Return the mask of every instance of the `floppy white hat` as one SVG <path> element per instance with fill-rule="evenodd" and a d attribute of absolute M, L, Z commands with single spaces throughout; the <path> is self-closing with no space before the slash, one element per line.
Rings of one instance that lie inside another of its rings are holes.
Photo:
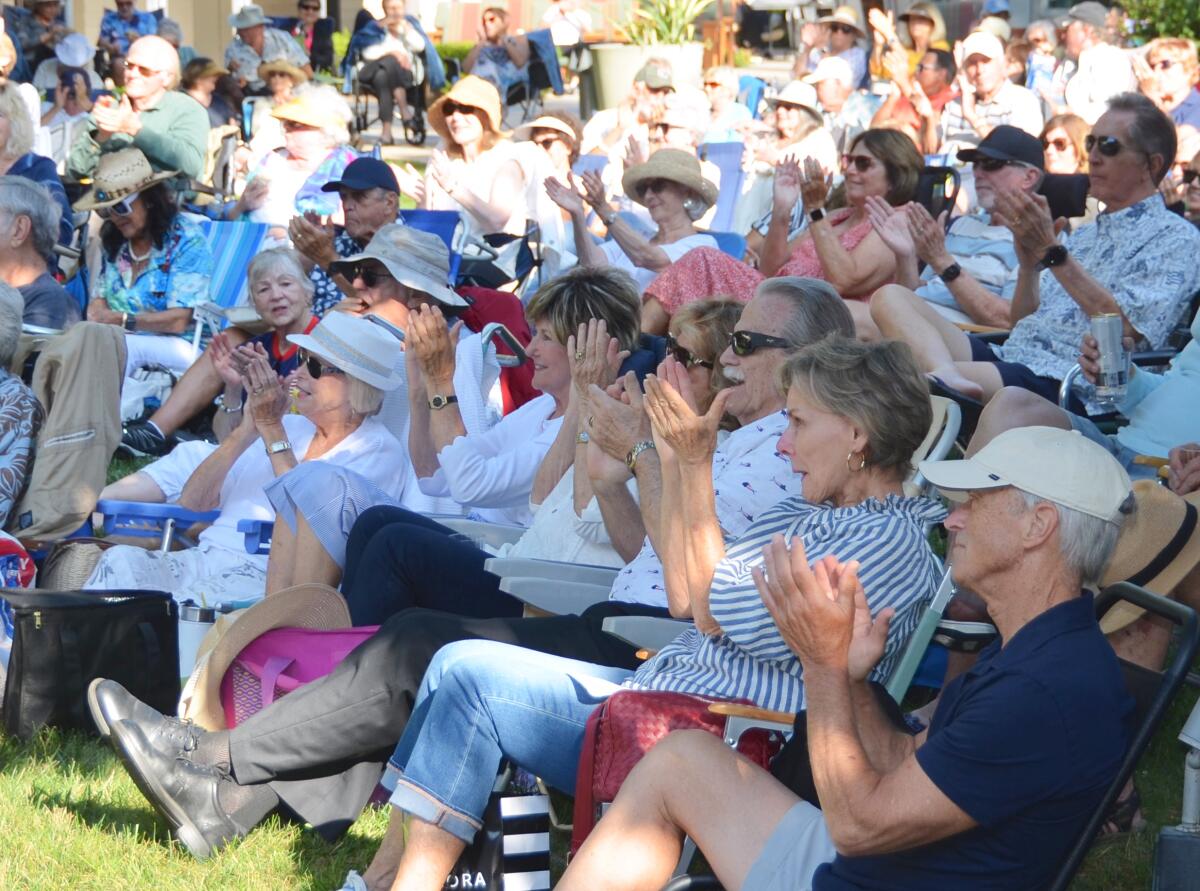
<path fill-rule="evenodd" d="M 796 80 L 787 84 L 782 91 L 776 95 L 767 99 L 767 103 L 773 108 L 780 104 L 792 105 L 803 108 L 819 120 L 821 116 L 818 99 L 815 89 L 811 84 Z"/>
<path fill-rule="evenodd" d="M 407 286 L 428 294 L 440 303 L 451 306 L 465 307 L 471 305 L 449 286 L 450 255 L 445 243 L 440 237 L 402 224 L 391 224 L 381 228 L 362 252 L 335 262 L 331 268 L 342 269 L 368 259 L 375 259 L 383 263 L 395 280 Z"/>
<path fill-rule="evenodd" d="M 1103 447 L 1074 431 L 1038 426 L 1012 429 L 1000 434 L 970 459 L 920 462 L 920 470 L 932 484 L 950 494 L 1011 486 L 1054 503 L 1108 521 L 1116 521 L 1132 490 L 1130 478 L 1124 469 Z"/>
<path fill-rule="evenodd" d="M 65 36 L 55 48 L 55 55 L 58 61 L 69 67 L 85 67 L 91 62 L 95 54 L 95 49 L 83 34 L 75 32 Z"/>
<path fill-rule="evenodd" d="M 288 335 L 288 341 L 327 361 L 347 374 L 383 390 L 393 390 L 401 384 L 401 378 L 396 369 L 396 360 L 400 346 L 392 335 L 365 319 L 343 312 L 333 312 L 326 315 L 310 333 Z"/>

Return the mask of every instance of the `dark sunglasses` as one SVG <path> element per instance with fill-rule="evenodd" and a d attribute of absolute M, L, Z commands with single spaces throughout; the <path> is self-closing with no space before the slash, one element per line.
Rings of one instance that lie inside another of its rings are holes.
<path fill-rule="evenodd" d="M 323 363 L 320 359 L 310 354 L 304 349 L 298 350 L 298 364 L 304 367 L 311 378 L 315 380 L 320 379 L 323 374 L 336 374 L 340 375 L 345 373 L 343 370 L 331 365 Z"/>
<path fill-rule="evenodd" d="M 281 121 L 283 130 L 287 132 L 295 132 L 319 129 L 298 121 L 284 119 Z"/>
<path fill-rule="evenodd" d="M 1043 138 L 1042 143 L 1044 148 L 1053 148 L 1059 152 L 1065 152 L 1069 146 L 1068 140 L 1063 138 L 1049 140 Z"/>
<path fill-rule="evenodd" d="M 383 282 L 390 280 L 392 277 L 387 272 L 376 267 L 356 266 L 350 272 L 350 282 L 360 279 L 367 288 L 373 288 Z"/>
<path fill-rule="evenodd" d="M 830 31 L 833 33 L 837 33 L 856 34 L 858 30 L 848 25 L 837 23 L 830 24 Z"/>
<path fill-rule="evenodd" d="M 977 157 L 973 162 L 974 167 L 982 170 L 986 172 L 993 173 L 1013 164 L 1011 160 L 981 157 Z"/>
<path fill-rule="evenodd" d="M 1085 148 L 1089 152 L 1096 150 L 1101 154 L 1107 157 L 1113 157 L 1119 154 L 1125 147 L 1117 137 L 1113 136 L 1104 136 L 1098 137 L 1092 134 L 1088 134 L 1085 138 Z"/>
<path fill-rule="evenodd" d="M 549 151 L 550 147 L 556 142 L 561 141 L 556 137 L 542 137 L 531 140 L 533 143 L 544 150 Z"/>
<path fill-rule="evenodd" d="M 842 158 L 842 166 L 843 170 L 848 170 L 852 166 L 860 173 L 865 173 L 871 169 L 877 161 L 872 157 L 864 155 L 844 155 Z"/>
<path fill-rule="evenodd" d="M 787 341 L 781 338 L 744 330 L 732 332 L 730 339 L 730 347 L 735 355 L 742 357 L 748 356 L 762 348 L 790 349 L 792 345 Z"/>
<path fill-rule="evenodd" d="M 132 213 L 133 207 L 133 203 L 137 198 L 139 193 L 135 192 L 122 198 L 110 206 L 96 209 L 97 216 L 101 219 L 107 219 L 111 216 L 118 216 L 123 217 L 128 216 Z M 98 193 L 97 197 L 99 197 L 103 200 L 102 196 Z"/>
<path fill-rule="evenodd" d="M 1190 168 L 1183 171 L 1181 178 L 1183 183 L 1189 185 L 1195 181 L 1200 177 L 1200 171 Z"/>
<path fill-rule="evenodd" d="M 298 7 L 300 10 L 309 11 L 320 11 L 320 6 L 311 4 L 299 4 Z"/>
<path fill-rule="evenodd" d="M 460 104 L 450 100 L 446 100 L 441 108 L 445 118 L 457 113 L 464 115 L 471 115 L 476 112 L 476 108 L 472 106 Z"/>
<path fill-rule="evenodd" d="M 704 367 L 711 370 L 715 367 L 712 361 L 700 359 L 692 354 L 690 350 L 680 345 L 673 335 L 667 335 L 667 350 L 673 357 L 677 361 L 689 369 L 696 366 Z"/>
<path fill-rule="evenodd" d="M 135 70 L 143 77 L 148 78 L 153 76 L 158 73 L 155 69 L 149 68 L 143 65 L 137 64 L 132 62 L 127 59 L 124 63 L 125 72 L 130 72 Z"/>
<path fill-rule="evenodd" d="M 671 184 L 670 180 L 659 178 L 655 178 L 644 181 L 638 185 L 637 190 L 639 197 L 643 196 L 650 191 L 661 194 Z"/>

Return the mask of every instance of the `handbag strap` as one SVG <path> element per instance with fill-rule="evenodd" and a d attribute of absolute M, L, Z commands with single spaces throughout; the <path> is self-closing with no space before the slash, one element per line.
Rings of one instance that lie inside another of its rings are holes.
<path fill-rule="evenodd" d="M 261 697 L 262 707 L 265 708 L 274 702 L 276 683 L 280 675 L 294 662 L 294 658 L 283 656 L 270 656 L 263 667 L 261 681 Z"/>

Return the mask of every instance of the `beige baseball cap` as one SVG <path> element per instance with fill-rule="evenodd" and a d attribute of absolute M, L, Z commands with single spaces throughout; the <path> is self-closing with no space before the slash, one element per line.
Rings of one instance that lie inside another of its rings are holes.
<path fill-rule="evenodd" d="M 1124 469 L 1103 447 L 1077 432 L 1039 426 L 1018 428 L 1003 432 L 970 459 L 920 462 L 920 470 L 929 481 L 953 499 L 955 494 L 1011 486 L 1046 500 L 1107 521 L 1116 521 L 1132 490 L 1130 478 Z"/>
<path fill-rule="evenodd" d="M 973 55 L 981 55 L 990 60 L 1003 59 L 1005 54 L 1003 42 L 994 34 L 983 30 L 978 30 L 969 34 L 962 43 L 962 58 L 964 62 Z"/>

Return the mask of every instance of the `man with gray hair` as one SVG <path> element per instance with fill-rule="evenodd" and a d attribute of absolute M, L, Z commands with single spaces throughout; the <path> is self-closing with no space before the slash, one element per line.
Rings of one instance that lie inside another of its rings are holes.
<path fill-rule="evenodd" d="M 62 329 L 82 319 L 80 304 L 50 275 L 49 268 L 53 262 L 61 212 L 46 188 L 23 177 L 7 175 L 0 177 L 0 280 L 17 289 L 24 302 L 21 316 L 23 323 L 53 329 Z"/>
<path fill-rule="evenodd" d="M 1131 56 L 1124 50 L 1107 42 L 1107 7 L 1094 0 L 1085 0 L 1069 8 L 1063 48 L 1066 54 L 1066 64 L 1073 67 L 1065 86 L 1065 102 L 1068 109 L 1093 125 L 1104 112 L 1107 101 L 1120 93 L 1137 90 L 1138 84 L 1133 68 Z"/>
<path fill-rule="evenodd" d="M 0 283 L 0 529 L 7 528 L 13 512 L 27 484 L 33 461 L 34 445 L 43 417 L 42 407 L 28 386 L 9 370 L 17 351 L 21 330 L 22 296 L 9 285 Z"/>

